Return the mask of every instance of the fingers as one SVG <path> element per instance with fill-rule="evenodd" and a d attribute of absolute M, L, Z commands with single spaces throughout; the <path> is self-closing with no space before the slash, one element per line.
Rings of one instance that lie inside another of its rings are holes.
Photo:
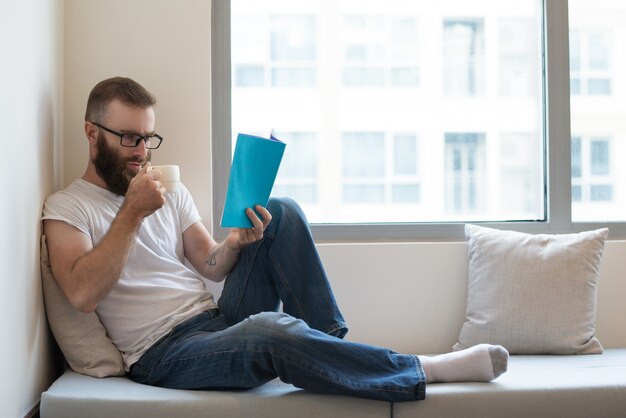
<path fill-rule="evenodd" d="M 162 194 L 162 195 L 166 193 L 166 189 L 159 180 L 154 180 L 154 182 L 158 191 Z"/>
<path fill-rule="evenodd" d="M 162 173 L 158 170 L 157 170 L 150 168 L 147 172 L 148 177 L 153 180 L 157 180 L 160 178 L 161 174 Z"/>
<path fill-rule="evenodd" d="M 264 229 L 262 222 L 254 211 L 250 208 L 246 209 L 246 214 L 252 223 L 253 226 L 252 229 L 246 229 L 245 232 L 252 232 L 257 240 L 262 238 Z"/>
<path fill-rule="evenodd" d="M 148 161 L 140 170 L 138 174 L 132 179 L 127 194 L 127 198 L 142 200 L 146 202 L 157 197 L 153 194 L 156 192 L 162 197 L 166 193 L 166 189 L 159 179 L 161 174 L 159 170 L 154 170 Z"/>
<path fill-rule="evenodd" d="M 161 171 L 153 169 L 150 163 L 151 162 L 147 162 L 140 172 L 146 174 L 149 179 L 153 181 L 158 191 L 159 190 L 163 195 L 166 191 L 166 189 L 159 180 L 161 176 Z"/>
<path fill-rule="evenodd" d="M 269 224 L 272 218 L 268 210 L 264 207 L 260 205 L 255 205 L 256 212 L 250 208 L 246 209 L 246 214 L 249 219 L 253 225 L 251 229 L 245 229 L 247 235 L 252 233 L 254 237 L 254 240 L 259 240 L 263 237 L 263 233 L 266 228 Z M 260 213 L 261 218 L 258 217 Z"/>
<path fill-rule="evenodd" d="M 272 217 L 269 211 L 264 207 L 260 205 L 256 205 L 255 208 L 256 212 L 249 208 L 246 211 L 247 216 L 251 221 L 254 228 L 265 230 L 271 221 Z M 260 213 L 261 219 L 258 218 Z"/>
<path fill-rule="evenodd" d="M 260 205 L 255 205 L 256 212 L 251 208 L 247 208 L 245 212 L 252 224 L 252 228 L 235 228 L 231 229 L 227 241 L 232 248 L 239 249 L 243 248 L 263 238 L 264 232 L 272 219 L 271 215 L 267 209 Z"/>
<path fill-rule="evenodd" d="M 272 219 L 272 217 L 269 211 L 264 207 L 260 205 L 256 205 L 255 209 L 256 209 L 257 212 L 261 214 L 262 218 L 263 229 L 264 229 L 268 226 Z"/>

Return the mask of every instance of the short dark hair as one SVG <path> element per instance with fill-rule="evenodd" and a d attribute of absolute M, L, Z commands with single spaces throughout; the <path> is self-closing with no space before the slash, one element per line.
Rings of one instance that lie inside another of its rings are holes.
<path fill-rule="evenodd" d="M 143 108 L 147 108 L 156 105 L 156 97 L 151 93 L 138 83 L 130 78 L 118 77 L 114 77 L 99 82 L 91 91 L 87 103 L 85 117 L 85 121 L 100 123 L 104 123 L 104 119 L 108 110 L 109 104 L 116 99 L 127 105 Z"/>

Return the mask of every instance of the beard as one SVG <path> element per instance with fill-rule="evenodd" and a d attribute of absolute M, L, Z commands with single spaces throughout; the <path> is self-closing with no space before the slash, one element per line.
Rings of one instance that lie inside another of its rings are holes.
<path fill-rule="evenodd" d="M 109 191 L 121 196 L 125 196 L 131 181 L 137 173 L 128 167 L 126 163 L 133 162 L 138 162 L 143 166 L 151 160 L 151 150 L 147 151 L 146 159 L 137 156 L 128 158 L 122 158 L 117 151 L 108 146 L 104 134 L 100 133 L 97 140 L 97 155 L 92 161 L 98 174 L 106 184 Z"/>

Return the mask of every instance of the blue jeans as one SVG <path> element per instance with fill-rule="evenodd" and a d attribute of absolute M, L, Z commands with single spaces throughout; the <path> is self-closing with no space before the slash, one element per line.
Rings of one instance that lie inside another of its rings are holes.
<path fill-rule="evenodd" d="M 171 388 L 210 389 L 254 388 L 278 377 L 283 381 L 311 391 L 391 401 L 419 400 L 425 398 L 425 376 L 417 356 L 400 354 L 386 349 L 343 340 L 347 327 L 337 305 L 317 252 L 304 215 L 294 201 L 287 199 L 271 199 L 267 206 L 273 218 L 262 239 L 243 250 L 239 261 L 227 279 L 216 310 L 207 311 L 177 326 L 148 350 L 131 368 L 130 378 L 140 383 Z M 284 314 L 277 312 L 282 301 Z"/>

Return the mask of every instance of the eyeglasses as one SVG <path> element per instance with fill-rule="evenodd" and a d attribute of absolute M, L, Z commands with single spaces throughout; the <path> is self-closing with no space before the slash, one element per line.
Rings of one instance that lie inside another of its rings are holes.
<path fill-rule="evenodd" d="M 97 123 L 91 122 L 95 125 L 110 133 L 120 137 L 120 145 L 124 147 L 136 147 L 143 140 L 147 149 L 157 149 L 161 144 L 163 137 L 157 134 L 149 135 L 141 135 L 133 133 L 124 133 L 118 132 Z"/>

